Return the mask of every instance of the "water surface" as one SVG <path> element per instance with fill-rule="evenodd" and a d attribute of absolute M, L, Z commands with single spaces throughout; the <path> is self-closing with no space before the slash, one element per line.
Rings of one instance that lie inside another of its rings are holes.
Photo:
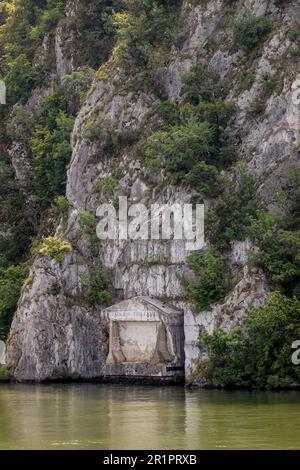
<path fill-rule="evenodd" d="M 88 384 L 63 384 L 59 385 L 0 385 L 0 449 L 254 449 L 300 449 L 300 392 L 240 392 L 189 390 L 182 387 L 153 387 Z"/>

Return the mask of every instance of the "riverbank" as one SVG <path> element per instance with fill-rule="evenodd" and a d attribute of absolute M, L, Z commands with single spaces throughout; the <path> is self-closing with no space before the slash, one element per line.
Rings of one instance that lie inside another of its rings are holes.
<path fill-rule="evenodd" d="M 233 385 L 229 386 L 222 386 L 210 383 L 198 383 L 197 381 L 190 383 L 182 381 L 167 381 L 160 378 L 154 379 L 156 378 L 150 377 L 147 381 L 147 378 L 129 377 L 121 378 L 101 377 L 86 379 L 79 377 L 73 377 L 67 376 L 65 377 L 60 377 L 38 382 L 30 380 L 26 381 L 17 381 L 10 377 L 0 379 L 0 387 L 3 385 L 41 385 L 53 385 L 94 384 L 110 386 L 111 385 L 131 387 L 145 387 L 145 386 L 158 388 L 161 387 L 181 387 L 190 390 L 219 391 L 227 391 L 266 392 L 275 392 L 286 391 L 284 392 L 300 391 L 300 384 L 291 384 L 287 386 L 282 386 L 263 388 Z"/>

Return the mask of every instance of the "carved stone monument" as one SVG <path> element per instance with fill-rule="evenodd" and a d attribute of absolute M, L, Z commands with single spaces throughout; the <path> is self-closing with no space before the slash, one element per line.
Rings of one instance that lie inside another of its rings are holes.
<path fill-rule="evenodd" d="M 103 371 L 103 375 L 107 377 L 143 379 L 152 382 L 158 381 L 177 382 L 184 380 L 184 339 L 183 312 L 155 299 L 147 297 L 137 297 L 132 299 L 123 301 L 104 310 L 103 315 L 108 322 L 109 328 L 109 351 Z"/>

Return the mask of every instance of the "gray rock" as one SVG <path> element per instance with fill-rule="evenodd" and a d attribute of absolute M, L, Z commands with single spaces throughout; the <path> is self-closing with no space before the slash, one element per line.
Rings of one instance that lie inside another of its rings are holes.
<path fill-rule="evenodd" d="M 104 154 L 101 139 L 91 142 L 84 136 L 87 124 L 107 121 L 112 123 L 117 133 L 142 131 L 159 101 L 151 92 L 128 92 L 123 87 L 128 77 L 110 60 L 110 76 L 108 81 L 96 80 L 77 118 L 72 137 L 73 154 L 68 174 L 67 193 L 70 209 L 66 228 L 59 227 L 59 234 L 73 246 L 73 253 L 66 256 L 62 266 L 43 258 L 36 259 L 32 267 L 29 280 L 23 290 L 11 329 L 6 356 L 7 362 L 17 380 L 44 380 L 67 374 L 78 374 L 86 379 L 99 376 L 107 350 L 107 326 L 100 310 L 94 312 L 84 299 L 84 290 L 80 280 L 80 273 L 86 272 L 92 263 L 100 263 L 112 273 L 112 287 L 116 298 L 126 299 L 141 295 L 163 298 L 184 311 L 185 351 L 185 367 L 187 380 L 191 381 L 203 354 L 199 347 L 198 335 L 203 329 L 211 333 L 218 327 L 228 331 L 237 326 L 253 307 L 260 307 L 268 298 L 269 288 L 262 272 L 247 268 L 247 250 L 254 248 L 247 242 L 233 244 L 230 259 L 234 273 L 239 276 L 239 280 L 223 302 L 211 306 L 211 310 L 195 315 L 191 306 L 185 300 L 180 276 L 193 276 L 184 263 L 188 254 L 184 241 L 104 241 L 98 244 L 96 255 L 91 254 L 87 238 L 82 234 L 76 220 L 82 211 L 95 211 L 104 198 L 98 188 L 102 178 L 116 175 L 123 192 L 129 196 L 129 203 L 138 202 L 146 204 L 176 201 L 189 202 L 194 195 L 182 187 L 173 187 L 166 183 L 163 173 L 154 176 L 145 167 L 140 155 L 129 146 L 117 161 Z M 241 66 L 243 53 L 232 49 L 232 32 L 221 0 L 210 0 L 197 5 L 186 0 L 183 5 L 182 45 L 171 48 L 169 67 L 156 73 L 171 100 L 180 100 L 182 88 L 181 73 L 189 70 L 200 58 L 208 63 L 211 68 L 232 84 L 228 98 L 237 104 L 237 116 L 234 124 L 236 134 L 240 136 L 239 149 L 241 157 L 260 185 L 259 193 L 268 202 L 272 190 L 280 183 L 283 171 L 294 163 L 299 164 L 299 112 L 300 76 L 297 70 L 285 71 L 283 90 L 268 97 L 265 114 L 255 119 L 248 116 L 249 107 L 261 92 L 263 76 L 279 73 L 290 44 L 286 37 L 286 33 L 298 12 L 294 1 L 288 9 L 280 10 L 266 0 L 250 0 L 237 2 L 238 15 L 252 14 L 258 16 L 267 11 L 273 19 L 281 19 L 276 25 L 276 34 L 271 34 L 264 45 L 260 58 L 254 61 L 248 72 L 254 74 L 254 81 L 250 90 L 241 90 Z M 69 32 L 58 27 L 55 39 L 57 74 L 61 78 L 73 69 L 72 57 L 65 56 L 63 43 Z M 211 38 L 218 44 L 212 53 L 205 52 L 205 47 Z M 54 283 L 64 287 L 56 297 L 50 293 Z M 76 15 L 76 8 L 72 8 L 70 15 Z"/>

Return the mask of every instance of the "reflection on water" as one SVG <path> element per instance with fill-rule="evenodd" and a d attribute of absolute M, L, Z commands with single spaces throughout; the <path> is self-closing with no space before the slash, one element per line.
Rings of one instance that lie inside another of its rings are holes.
<path fill-rule="evenodd" d="M 0 449 L 190 449 L 296 449 L 300 447 L 300 394 L 296 392 L 237 392 L 188 390 L 181 387 L 145 387 L 95 384 L 73 384 L 69 385 L 0 385 Z"/>

